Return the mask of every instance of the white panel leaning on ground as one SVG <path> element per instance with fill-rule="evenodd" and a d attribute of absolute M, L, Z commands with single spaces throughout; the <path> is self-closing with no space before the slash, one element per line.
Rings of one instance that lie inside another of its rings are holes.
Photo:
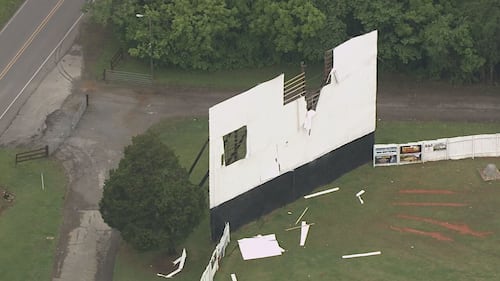
<path fill-rule="evenodd" d="M 376 106 L 376 86 L 377 30 L 351 39 L 336 47 L 333 52 L 333 68 L 331 72 L 331 83 L 322 88 L 315 114 L 311 121 L 310 133 L 304 129 L 307 107 L 304 96 L 283 106 L 284 74 L 209 108 L 210 168 L 210 208 L 215 207 L 280 175 L 303 165 L 375 130 Z M 226 166 L 221 160 L 224 153 L 223 137 L 246 125 L 247 134 L 245 158 Z"/>

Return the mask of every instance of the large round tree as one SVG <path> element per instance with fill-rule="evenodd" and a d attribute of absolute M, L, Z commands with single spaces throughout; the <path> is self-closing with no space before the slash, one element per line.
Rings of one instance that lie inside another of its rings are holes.
<path fill-rule="evenodd" d="M 105 181 L 103 196 L 100 202 L 100 211 L 105 222 L 111 227 L 120 231 L 123 239 L 137 249 L 144 250 L 159 248 L 165 248 L 171 251 L 188 235 L 199 222 L 204 211 L 205 203 L 205 195 L 203 191 L 189 181 L 187 171 L 180 166 L 178 159 L 172 150 L 167 146 L 153 133 L 148 133 L 132 138 L 132 144 L 124 149 L 124 157 L 120 162 L 118 168 L 110 171 L 110 178 Z"/>

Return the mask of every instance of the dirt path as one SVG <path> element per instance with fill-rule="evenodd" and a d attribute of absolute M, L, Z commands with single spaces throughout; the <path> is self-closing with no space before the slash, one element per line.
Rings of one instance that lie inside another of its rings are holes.
<path fill-rule="evenodd" d="M 409 81 L 407 78 L 395 76 L 379 78 L 379 83 L 377 95 L 377 118 L 383 120 L 406 120 L 429 121 L 450 121 L 473 122 L 500 122 L 500 87 L 482 85 L 464 86 L 453 86 L 446 83 L 438 82 L 427 82 Z"/>
<path fill-rule="evenodd" d="M 153 124 L 164 118 L 193 115 L 207 115 L 210 106 L 229 97 L 231 93 L 206 95 L 206 93 L 186 92 L 167 92 L 160 94 L 153 92 L 136 91 L 100 85 L 95 93 L 91 94 L 89 106 L 76 129 L 60 148 L 56 156 L 63 164 L 69 176 L 69 188 L 64 209 L 64 223 L 62 227 L 54 271 L 54 281 L 71 280 L 112 280 L 114 261 L 120 236 L 103 222 L 98 210 L 98 203 L 101 197 L 104 180 L 108 175 L 109 169 L 116 167 L 122 155 L 123 147 L 129 144 L 132 136 L 142 133 Z"/>

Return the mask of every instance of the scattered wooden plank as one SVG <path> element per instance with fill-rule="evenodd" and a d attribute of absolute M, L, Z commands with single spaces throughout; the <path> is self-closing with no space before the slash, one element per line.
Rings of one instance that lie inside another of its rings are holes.
<path fill-rule="evenodd" d="M 302 213 L 296 221 L 295 224 L 296 226 L 298 223 L 302 218 L 304 216 L 308 209 L 308 207 L 306 207 Z"/>

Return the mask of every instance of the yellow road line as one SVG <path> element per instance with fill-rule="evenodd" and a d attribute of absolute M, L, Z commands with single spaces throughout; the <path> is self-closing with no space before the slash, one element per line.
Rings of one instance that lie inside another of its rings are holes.
<path fill-rule="evenodd" d="M 2 71 L 0 74 L 0 80 L 2 79 L 27 48 L 32 42 L 37 34 L 42 30 L 50 19 L 63 3 L 66 0 L 59 0 L 49 13 L 38 26 L 35 30 L 25 42 L 16 54 Z"/>

